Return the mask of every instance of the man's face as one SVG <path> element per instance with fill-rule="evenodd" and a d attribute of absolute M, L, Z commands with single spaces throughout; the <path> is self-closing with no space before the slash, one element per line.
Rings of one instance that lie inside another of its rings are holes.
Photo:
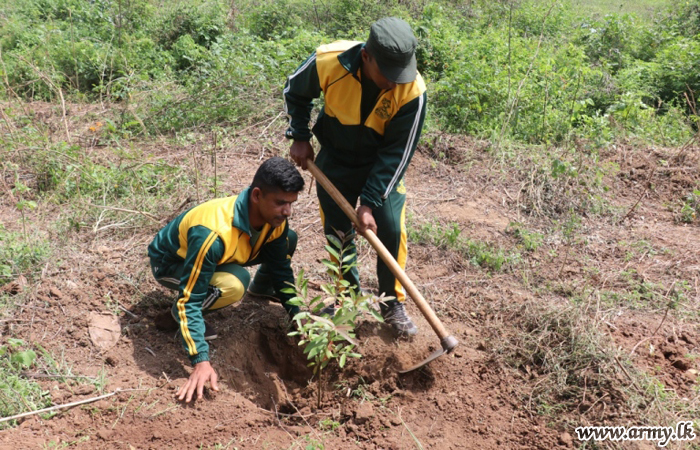
<path fill-rule="evenodd" d="M 366 50 L 362 49 L 362 53 L 363 65 L 362 70 L 363 76 L 370 78 L 381 90 L 391 90 L 398 84 L 389 80 L 382 74 L 375 58 L 369 54 Z"/>
<path fill-rule="evenodd" d="M 298 193 L 294 192 L 272 191 L 265 194 L 258 188 L 254 188 L 253 193 L 253 200 L 258 206 L 258 210 L 261 217 L 265 223 L 269 223 L 273 227 L 278 227 L 291 215 L 292 209 L 291 204 L 296 201 L 298 197 Z"/>

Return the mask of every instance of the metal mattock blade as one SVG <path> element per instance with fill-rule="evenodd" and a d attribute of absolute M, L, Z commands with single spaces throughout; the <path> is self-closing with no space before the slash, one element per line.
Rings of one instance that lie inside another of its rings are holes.
<path fill-rule="evenodd" d="M 417 364 L 409 368 L 404 370 L 400 370 L 399 373 L 406 373 L 415 370 L 424 366 L 440 356 L 445 353 L 445 349 L 439 348 L 433 352 L 429 357 Z"/>

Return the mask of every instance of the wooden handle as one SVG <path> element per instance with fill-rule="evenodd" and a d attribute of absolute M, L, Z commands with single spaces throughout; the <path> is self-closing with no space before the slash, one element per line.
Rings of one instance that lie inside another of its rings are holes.
<path fill-rule="evenodd" d="M 449 336 L 447 331 L 433 310 L 395 259 L 375 234 L 370 230 L 362 234 L 377 252 L 379 256 L 389 268 L 405 289 L 428 322 L 440 339 L 443 340 Z M 360 223 L 355 210 L 344 197 L 323 173 L 311 160 L 307 160 L 307 167 L 317 181 L 329 194 L 348 217 L 355 225 L 359 231 Z"/>

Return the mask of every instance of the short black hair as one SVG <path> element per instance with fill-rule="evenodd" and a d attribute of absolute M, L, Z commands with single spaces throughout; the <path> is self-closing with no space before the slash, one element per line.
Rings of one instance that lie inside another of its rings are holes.
<path fill-rule="evenodd" d="M 273 191 L 294 192 L 299 193 L 304 187 L 304 179 L 291 161 L 280 157 L 272 157 L 261 164 L 254 176 L 251 186 L 253 188 L 257 187 L 265 194 Z"/>

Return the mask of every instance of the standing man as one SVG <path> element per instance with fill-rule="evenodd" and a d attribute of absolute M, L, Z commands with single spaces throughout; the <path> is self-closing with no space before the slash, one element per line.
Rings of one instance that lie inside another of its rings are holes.
<path fill-rule="evenodd" d="M 289 228 L 287 220 L 291 213 L 291 206 L 304 186 L 304 180 L 294 165 L 286 159 L 275 157 L 266 161 L 258 168 L 251 185 L 237 196 L 210 200 L 183 213 L 160 230 L 148 247 L 152 272 L 156 280 L 164 286 L 180 292 L 169 314 L 157 320 L 159 328 L 168 328 L 167 320 L 180 331 L 183 343 L 194 369 L 186 384 L 178 390 L 178 399 L 190 402 L 195 391 L 201 400 L 205 383 L 210 382 L 213 389 L 218 391 L 218 376 L 209 361 L 209 346 L 207 341 L 217 338 L 216 332 L 204 320 L 203 315 L 240 301 L 248 288 L 250 276 L 245 267 L 260 264 L 250 288 L 259 294 L 277 298 L 292 318 L 299 308 L 286 304 L 293 295 L 283 293 L 282 289 L 294 282 L 291 260 L 297 241 L 297 234 Z"/>
<path fill-rule="evenodd" d="M 416 148 L 425 118 L 426 87 L 416 68 L 415 49 L 418 43 L 409 25 L 399 18 L 383 18 L 373 24 L 367 42 L 340 41 L 320 46 L 288 79 L 284 89 L 285 107 L 291 121 L 285 136 L 293 141 L 289 152 L 295 163 L 305 169 L 307 160 L 315 157 L 310 141 L 312 134 L 309 128 L 312 100 L 324 93 L 324 105 L 312 130 L 321 147 L 315 162 L 352 206 L 360 203 L 357 209 L 361 233 L 368 229 L 375 233 L 401 266 L 405 267 L 407 255 L 407 239 L 405 225 L 405 202 L 406 192 L 403 176 Z M 378 257 L 377 268 L 379 293 L 396 298 L 381 304 L 382 315 L 397 335 L 409 336 L 417 334 L 417 329 L 404 309 L 405 291 L 388 267 Z M 325 234 L 332 234 L 336 230 L 352 233 L 352 223 L 322 187 L 316 186 Z M 358 271 L 354 268 L 344 276 L 359 291 Z M 354 240 L 348 244 L 354 249 Z"/>

